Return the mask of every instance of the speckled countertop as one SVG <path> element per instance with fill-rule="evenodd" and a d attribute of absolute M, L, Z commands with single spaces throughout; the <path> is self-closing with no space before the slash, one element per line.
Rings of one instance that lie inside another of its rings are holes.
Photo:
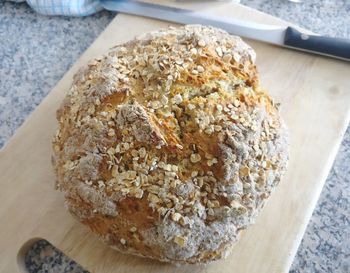
<path fill-rule="evenodd" d="M 110 12 L 101 12 L 91 17 L 81 18 L 47 17 L 36 14 L 25 4 L 17 4 L 0 1 L 0 148 L 10 138 L 25 119 L 36 107 L 79 56 L 86 49 L 113 18 L 115 14 Z M 343 141 L 316 208 L 310 221 L 292 266 L 291 272 L 325 272 L 350 273 L 350 127 L 349 127 L 344 137 Z M 294 23 L 318 33 L 326 35 L 350 38 L 350 0 L 305 0 L 300 4 L 291 3 L 285 0 L 241 0 L 244 4 Z M 28 254 L 26 260 L 31 272 L 85 272 L 78 265 L 57 253 L 58 252 L 44 241 L 35 244 Z"/>

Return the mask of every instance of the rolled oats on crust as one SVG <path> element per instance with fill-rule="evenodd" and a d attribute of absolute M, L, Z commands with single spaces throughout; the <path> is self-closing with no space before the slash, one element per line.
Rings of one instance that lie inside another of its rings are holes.
<path fill-rule="evenodd" d="M 57 115 L 59 126 L 53 141 L 53 163 L 57 178 L 57 188 L 64 192 L 68 210 L 108 244 L 121 251 L 174 263 L 205 263 L 225 257 L 239 237 L 239 233 L 253 222 L 272 191 L 280 181 L 288 161 L 287 134 L 277 106 L 259 84 L 253 49 L 237 37 L 215 28 L 195 25 L 164 29 L 144 34 L 127 43 L 115 46 L 104 55 L 90 62 L 75 75 L 73 83 Z"/>

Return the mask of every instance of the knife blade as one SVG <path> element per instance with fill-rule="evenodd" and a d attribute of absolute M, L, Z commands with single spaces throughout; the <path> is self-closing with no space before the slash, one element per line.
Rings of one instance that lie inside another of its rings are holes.
<path fill-rule="evenodd" d="M 304 33 L 290 26 L 287 27 L 262 24 L 236 19 L 229 17 L 215 16 L 207 13 L 194 11 L 180 8 L 130 0 L 101 0 L 100 2 L 103 7 L 108 10 L 134 15 L 158 19 L 165 21 L 183 24 L 196 24 L 209 25 L 223 29 L 232 34 L 280 46 L 341 59 L 343 60 L 350 61 L 350 39 L 334 38 L 317 35 L 312 35 Z"/>

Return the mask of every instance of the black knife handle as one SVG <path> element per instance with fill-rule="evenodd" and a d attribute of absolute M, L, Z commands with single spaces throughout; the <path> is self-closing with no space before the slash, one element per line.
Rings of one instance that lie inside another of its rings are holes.
<path fill-rule="evenodd" d="M 334 57 L 336 57 L 350 61 L 350 39 L 334 38 L 322 36 L 312 35 L 305 34 L 292 27 L 288 27 L 286 31 L 284 45 L 303 50 L 310 51 L 324 55 L 328 55 Z"/>

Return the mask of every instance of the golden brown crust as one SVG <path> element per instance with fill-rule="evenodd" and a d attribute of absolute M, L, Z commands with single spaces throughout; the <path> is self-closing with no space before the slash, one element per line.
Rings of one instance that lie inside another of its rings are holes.
<path fill-rule="evenodd" d="M 114 47 L 104 56 L 91 62 L 76 74 L 72 87 L 57 114 L 59 129 L 53 143 L 53 162 L 57 176 L 57 187 L 65 193 L 69 210 L 110 245 L 122 251 L 175 263 L 190 263 L 207 262 L 224 257 L 238 237 L 240 231 L 253 222 L 272 190 L 278 183 L 287 163 L 287 146 L 286 133 L 276 106 L 266 92 L 260 89 L 256 68 L 254 51 L 239 38 L 217 29 L 200 26 L 186 26 L 179 28 L 171 28 L 146 34 L 128 43 Z"/>

